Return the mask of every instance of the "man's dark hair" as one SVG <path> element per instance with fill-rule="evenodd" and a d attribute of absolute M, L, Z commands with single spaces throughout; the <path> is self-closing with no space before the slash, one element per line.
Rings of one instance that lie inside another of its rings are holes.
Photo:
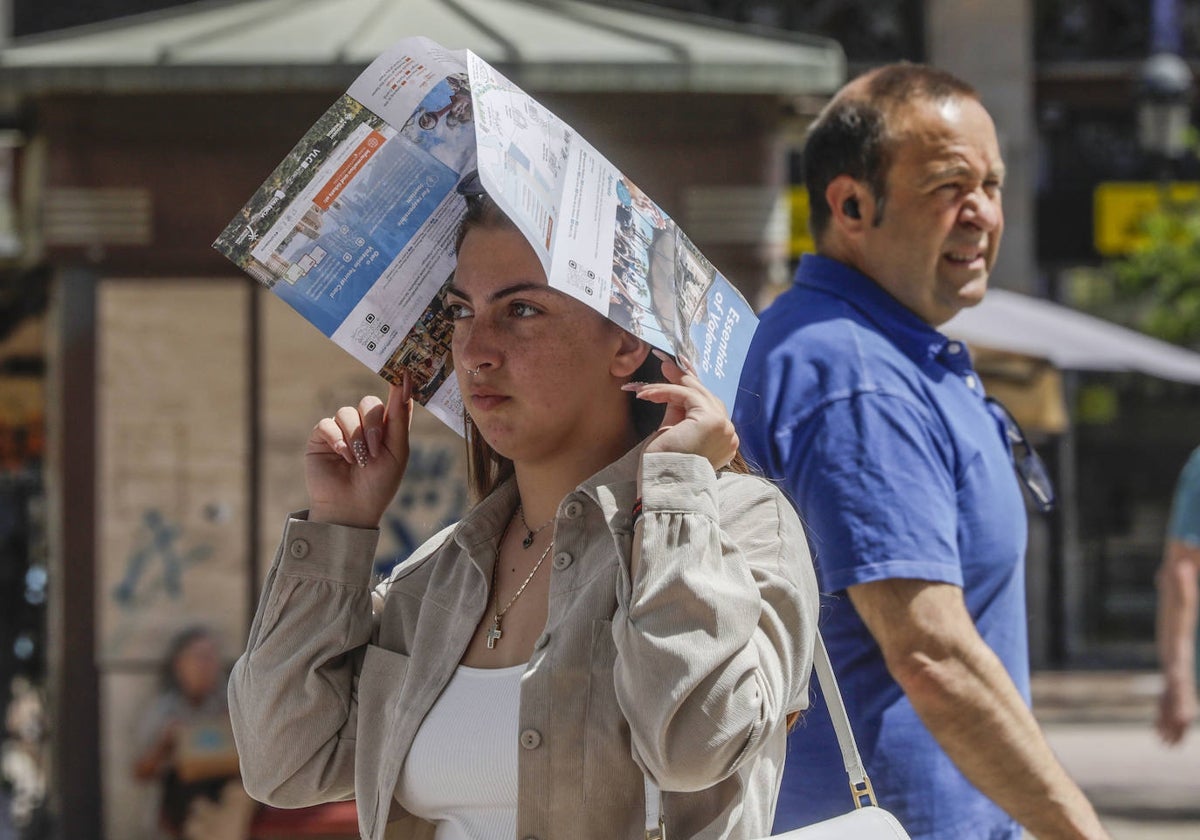
<path fill-rule="evenodd" d="M 886 178 L 890 165 L 894 138 L 889 130 L 889 121 L 906 106 L 916 102 L 938 102 L 957 97 L 980 99 L 975 89 L 951 74 L 928 65 L 900 62 L 871 71 L 861 89 L 836 95 L 809 128 L 803 154 L 804 175 L 810 204 L 810 230 L 818 242 L 830 222 L 831 210 L 825 199 L 826 188 L 834 178 L 844 174 L 867 184 L 876 200 L 875 225 L 880 222 L 886 200 Z"/>

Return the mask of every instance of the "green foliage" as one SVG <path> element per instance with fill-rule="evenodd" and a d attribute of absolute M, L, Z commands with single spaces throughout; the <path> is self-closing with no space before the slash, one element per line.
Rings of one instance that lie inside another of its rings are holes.
<path fill-rule="evenodd" d="M 1166 202 L 1162 208 L 1147 215 L 1141 224 L 1147 239 L 1128 255 L 1107 264 L 1105 274 L 1111 278 L 1111 303 L 1093 299 L 1093 309 L 1115 309 L 1123 314 L 1122 320 L 1147 333 L 1174 343 L 1200 348 L 1200 202 Z"/>

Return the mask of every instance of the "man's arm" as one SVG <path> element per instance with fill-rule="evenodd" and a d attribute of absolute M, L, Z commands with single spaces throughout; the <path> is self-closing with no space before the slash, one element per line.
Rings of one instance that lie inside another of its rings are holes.
<path fill-rule="evenodd" d="M 960 587 L 917 580 L 891 579 L 850 586 L 850 599 L 880 647 L 891 675 L 899 683 L 927 728 L 971 783 L 1041 840 L 1108 837 L 1089 802 L 1052 753 L 1036 721 L 998 657 L 980 637 L 963 601 Z"/>
<path fill-rule="evenodd" d="M 1172 538 L 1165 548 L 1163 563 L 1158 572 L 1157 645 L 1165 683 L 1160 701 L 1156 727 L 1163 741 L 1172 745 L 1179 743 L 1197 714 L 1197 700 L 1195 666 L 1195 643 L 1198 613 L 1198 575 L 1200 571 L 1200 547 Z"/>

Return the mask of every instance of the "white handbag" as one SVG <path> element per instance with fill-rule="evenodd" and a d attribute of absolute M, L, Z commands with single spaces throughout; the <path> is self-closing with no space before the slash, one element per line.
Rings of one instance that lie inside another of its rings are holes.
<path fill-rule="evenodd" d="M 859 754 L 850 723 L 823 640 L 818 631 L 814 653 L 814 673 L 828 709 L 842 755 L 855 809 L 840 816 L 773 836 L 785 840 L 910 840 L 909 835 L 892 814 L 877 805 L 872 787 Z M 661 791 L 650 777 L 645 776 L 646 823 L 644 840 L 667 840 L 661 804 Z"/>

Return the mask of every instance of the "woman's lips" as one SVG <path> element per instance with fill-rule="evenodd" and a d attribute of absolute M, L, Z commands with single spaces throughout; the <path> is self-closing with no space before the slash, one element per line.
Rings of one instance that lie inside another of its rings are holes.
<path fill-rule="evenodd" d="M 472 391 L 470 395 L 470 402 L 473 408 L 483 411 L 493 409 L 509 399 L 507 396 L 496 392 L 481 389 Z"/>

